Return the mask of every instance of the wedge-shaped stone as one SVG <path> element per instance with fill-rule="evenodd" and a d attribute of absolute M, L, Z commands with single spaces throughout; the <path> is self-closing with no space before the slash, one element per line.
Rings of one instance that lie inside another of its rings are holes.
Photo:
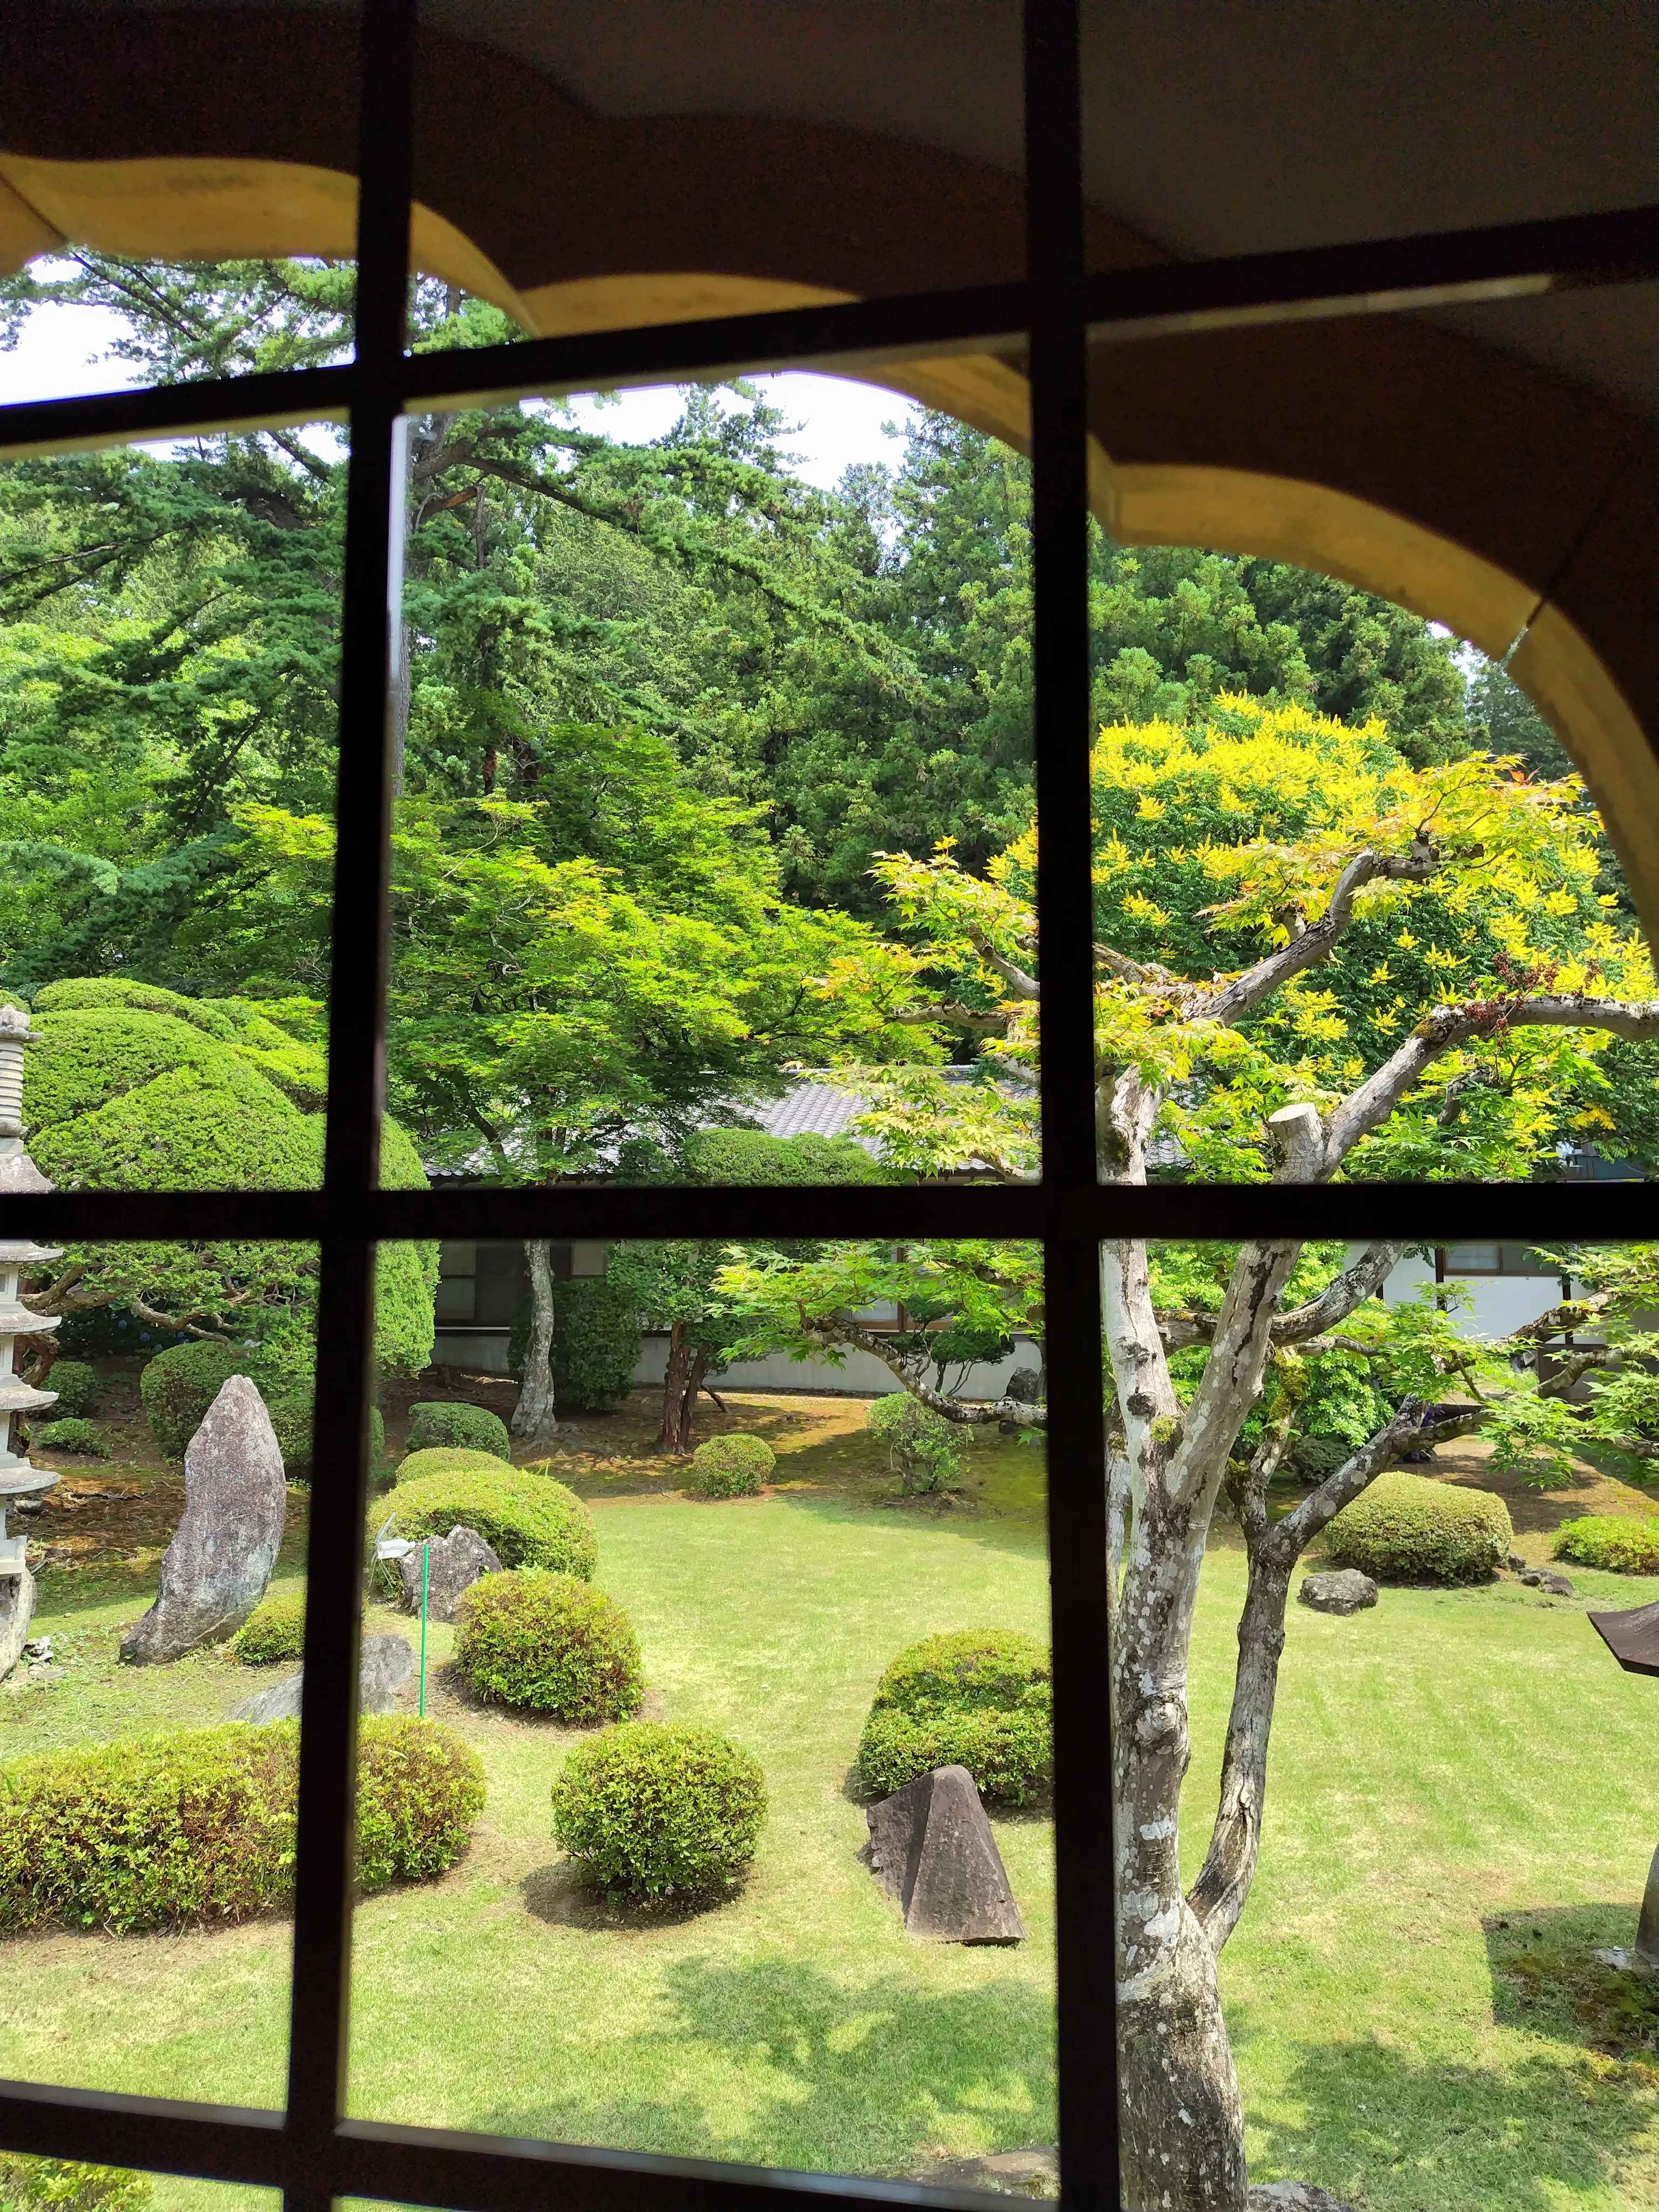
<path fill-rule="evenodd" d="M 962 1765 L 950 1765 L 922 1776 L 868 1809 L 872 1867 L 885 1888 L 902 1903 L 907 1931 L 918 1938 L 970 1943 L 1012 1943 L 1024 1939 L 1024 1931 L 992 1832 L 970 1773 Z"/>

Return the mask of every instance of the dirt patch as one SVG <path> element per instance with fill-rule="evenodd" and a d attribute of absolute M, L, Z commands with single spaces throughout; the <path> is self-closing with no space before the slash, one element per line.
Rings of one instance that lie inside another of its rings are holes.
<path fill-rule="evenodd" d="M 1492 1468 L 1492 1444 L 1480 1438 L 1469 1438 L 1436 1448 L 1428 1473 L 1456 1486 L 1488 1491 L 1502 1498 L 1509 1509 L 1521 1554 L 1542 1564 L 1552 1556 L 1548 1540 L 1563 1522 L 1589 1514 L 1651 1513 L 1653 1504 L 1648 1493 L 1578 1459 L 1573 1462 L 1572 1472 L 1566 1483 L 1542 1491 L 1511 1474 Z"/>

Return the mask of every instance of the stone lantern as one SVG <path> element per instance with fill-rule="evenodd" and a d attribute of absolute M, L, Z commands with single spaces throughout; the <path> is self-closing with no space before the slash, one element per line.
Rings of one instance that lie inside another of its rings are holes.
<path fill-rule="evenodd" d="M 50 1491 L 60 1478 L 52 1470 L 38 1469 L 16 1449 L 15 1425 L 20 1417 L 57 1402 L 57 1393 L 34 1389 L 15 1369 L 17 1337 L 50 1333 L 58 1325 L 56 1318 L 36 1316 L 21 1305 L 18 1290 L 21 1271 L 60 1256 L 58 1251 L 22 1240 L 0 1241 L 0 1680 L 9 1671 L 21 1653 L 34 1607 L 35 1584 L 27 1565 L 27 1538 L 7 1534 L 5 1516 L 10 1501 Z M 27 1155 L 21 1116 L 23 1048 L 38 1038 L 21 1010 L 0 1005 L 0 1194 L 49 1190 L 52 1187 Z"/>
<path fill-rule="evenodd" d="M 1659 1601 L 1630 1610 L 1589 1613 L 1589 1621 L 1625 1672 L 1659 1677 Z M 1649 1872 L 1633 1952 L 1601 1954 L 1608 1962 L 1659 1976 L 1659 1849 L 1656 1849 Z"/>

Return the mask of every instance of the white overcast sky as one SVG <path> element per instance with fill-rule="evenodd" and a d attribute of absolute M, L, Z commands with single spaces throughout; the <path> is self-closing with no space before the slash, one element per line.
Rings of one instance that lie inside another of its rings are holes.
<path fill-rule="evenodd" d="M 848 380 L 816 374 L 792 373 L 755 380 L 769 398 L 801 428 L 783 443 L 799 457 L 795 472 L 812 484 L 831 489 L 851 462 L 883 461 L 896 466 L 902 452 L 902 440 L 883 434 L 884 423 L 905 424 L 915 410 L 895 394 Z M 0 353 L 0 400 L 16 402 L 118 389 L 139 380 L 132 364 L 101 357 L 121 326 L 108 310 L 51 306 L 35 311 L 13 353 Z M 620 441 L 647 441 L 670 428 L 683 404 L 673 386 L 623 392 L 616 404 L 599 407 L 579 399 L 574 404 L 579 422 Z"/>

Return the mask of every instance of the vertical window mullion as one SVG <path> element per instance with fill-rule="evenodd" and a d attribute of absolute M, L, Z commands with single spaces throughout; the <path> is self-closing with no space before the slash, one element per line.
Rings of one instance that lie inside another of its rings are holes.
<path fill-rule="evenodd" d="M 345 2094 L 355 1817 L 356 1721 L 375 1261 L 370 1206 L 377 1175 L 381 1103 L 390 769 L 386 740 L 392 564 L 400 553 L 392 520 L 400 484 L 401 393 L 407 310 L 416 0 L 366 0 L 362 28 L 356 330 L 342 619 L 337 826 L 330 1003 L 330 1082 L 324 1186 L 333 1232 L 321 1242 L 316 1364 L 315 1453 L 309 1529 L 287 2132 L 292 2173 L 287 2212 L 324 2212 L 332 2191 L 331 2137 Z"/>
<path fill-rule="evenodd" d="M 1106 1510 L 1098 1261 L 1091 1232 L 1096 1182 L 1087 536 L 1087 374 L 1081 150 L 1079 14 L 1077 0 L 1024 0 L 1025 142 L 1030 333 L 1035 750 L 1039 813 L 1038 906 L 1042 994 L 1042 1164 L 1050 1234 L 1045 1243 L 1045 1316 L 1048 1370 L 1048 1499 L 1055 1741 L 1056 1963 L 1060 2174 L 1064 2201 L 1081 2208 L 1115 2204 L 1119 2194 Z"/>

